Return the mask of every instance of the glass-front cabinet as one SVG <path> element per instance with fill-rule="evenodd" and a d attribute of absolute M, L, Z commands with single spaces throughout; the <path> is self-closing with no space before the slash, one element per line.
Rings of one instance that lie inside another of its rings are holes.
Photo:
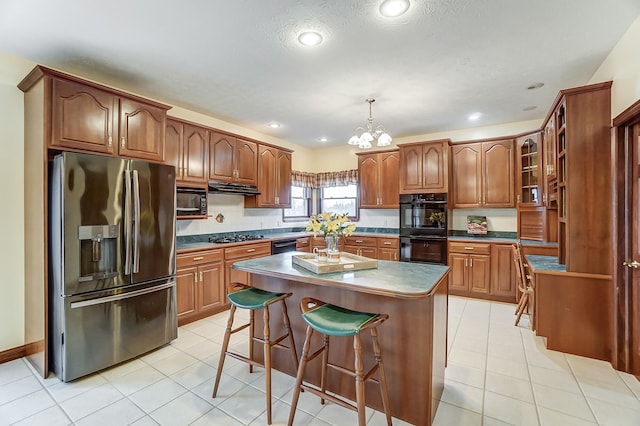
<path fill-rule="evenodd" d="M 519 185 L 516 200 L 517 204 L 537 205 L 541 205 L 542 197 L 542 177 L 540 173 L 542 156 L 541 155 L 540 133 L 536 133 L 518 138 L 518 179 Z"/>

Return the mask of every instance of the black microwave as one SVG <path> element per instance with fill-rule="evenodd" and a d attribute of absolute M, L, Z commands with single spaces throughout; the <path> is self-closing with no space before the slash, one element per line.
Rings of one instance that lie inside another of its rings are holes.
<path fill-rule="evenodd" d="M 202 188 L 185 188 L 177 187 L 176 199 L 177 215 L 178 217 L 191 216 L 207 216 L 207 191 Z"/>

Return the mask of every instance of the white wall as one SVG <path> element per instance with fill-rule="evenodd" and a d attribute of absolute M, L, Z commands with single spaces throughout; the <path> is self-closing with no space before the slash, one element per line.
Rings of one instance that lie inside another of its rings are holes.
<path fill-rule="evenodd" d="M 23 94 L 16 86 L 34 65 L 29 62 L 0 52 L 0 127 L 2 131 L 0 139 L 0 156 L 2 163 L 0 170 L 0 198 L 3 204 L 2 220 L 0 222 L 0 235 L 2 239 L 0 246 L 0 319 L 0 351 L 24 345 L 24 218 L 23 198 L 24 186 L 23 164 L 24 160 Z"/>
<path fill-rule="evenodd" d="M 615 117 L 631 105 L 640 99 L 640 16 L 632 24 L 613 49 L 592 77 L 589 83 L 595 83 L 612 80 L 614 81 L 612 88 L 612 118 Z"/>

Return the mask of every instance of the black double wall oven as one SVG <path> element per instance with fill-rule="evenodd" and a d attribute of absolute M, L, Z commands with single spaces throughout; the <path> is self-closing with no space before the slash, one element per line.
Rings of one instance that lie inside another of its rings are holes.
<path fill-rule="evenodd" d="M 417 262 L 447 265 L 447 194 L 439 193 L 437 194 L 400 194 L 400 261 Z"/>

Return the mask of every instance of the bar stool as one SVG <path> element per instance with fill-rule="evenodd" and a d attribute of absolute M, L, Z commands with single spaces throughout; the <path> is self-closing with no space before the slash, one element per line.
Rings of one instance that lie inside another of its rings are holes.
<path fill-rule="evenodd" d="M 228 288 L 228 298 L 231 303 L 230 312 L 225 333 L 212 397 L 216 397 L 226 354 L 248 364 L 250 373 L 253 373 L 253 366 L 264 367 L 266 376 L 266 389 L 267 423 L 271 424 L 272 420 L 271 387 L 271 347 L 289 349 L 295 369 L 298 369 L 298 360 L 285 301 L 292 293 L 274 293 L 258 289 L 239 283 L 231 283 Z M 271 341 L 269 319 L 269 306 L 277 302 L 281 302 L 285 329 L 286 333 L 274 340 Z M 229 341 L 231 335 L 242 330 L 249 327 L 249 357 L 228 350 Z M 264 325 L 264 338 L 254 336 L 254 314 L 257 309 L 263 309 Z M 250 309 L 250 321 L 232 330 L 236 308 Z M 264 363 L 260 363 L 252 359 L 254 340 L 264 344 Z M 289 347 L 285 346 L 279 343 L 289 336 Z"/>
<path fill-rule="evenodd" d="M 389 315 L 359 312 L 350 310 L 307 297 L 301 300 L 302 317 L 308 325 L 296 382 L 288 424 L 292 426 L 300 392 L 304 389 L 320 397 L 323 405 L 325 399 L 358 412 L 358 425 L 364 426 L 366 422 L 365 417 L 365 396 L 364 381 L 370 380 L 379 384 L 381 391 L 383 406 L 388 425 L 391 425 L 390 405 L 380 347 L 376 327 L 388 319 Z M 355 377 L 357 407 L 343 399 L 326 392 L 327 367 L 331 367 L 338 371 Z M 330 336 L 343 337 L 354 336 L 355 371 L 329 363 L 329 342 Z M 371 333 L 376 364 L 365 374 L 363 371 L 360 332 L 368 329 Z M 303 383 L 304 373 L 307 363 L 323 353 L 322 361 L 321 388 Z M 324 334 L 324 346 L 309 356 L 311 338 L 314 330 Z M 379 380 L 375 380 L 371 376 L 379 369 Z"/>

